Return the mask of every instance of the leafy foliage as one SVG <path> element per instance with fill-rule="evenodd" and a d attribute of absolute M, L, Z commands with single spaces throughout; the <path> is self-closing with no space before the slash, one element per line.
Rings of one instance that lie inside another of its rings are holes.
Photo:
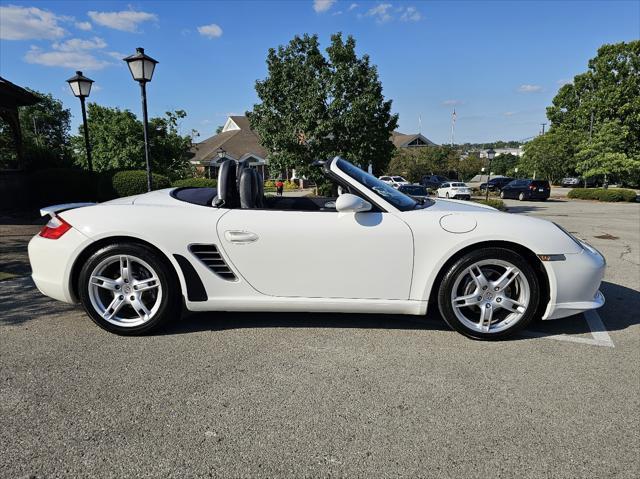
<path fill-rule="evenodd" d="M 435 146 L 431 147 L 411 148 L 396 149 L 393 158 L 388 165 L 386 169 L 386 174 L 400 175 L 412 182 L 418 182 L 424 175 L 431 174 L 438 174 L 450 177 L 456 175 L 462 166 L 463 161 L 460 161 L 458 152 L 449 146 Z"/>
<path fill-rule="evenodd" d="M 618 188 L 605 189 L 601 188 L 575 188 L 568 192 L 568 197 L 576 199 L 586 199 L 610 202 L 635 202 L 637 199 L 637 195 L 634 190 Z"/>
<path fill-rule="evenodd" d="M 70 123 L 71 115 L 70 110 L 64 108 L 62 102 L 51 95 L 32 90 L 28 90 L 40 99 L 40 103 L 19 108 L 19 114 L 25 158 L 25 167 L 31 170 L 36 169 L 69 166 L 72 162 L 72 156 L 70 146 Z M 12 133 L 7 123 L 0 121 L 0 168 L 9 166 L 15 162 L 15 148 Z"/>
<path fill-rule="evenodd" d="M 296 168 L 303 174 L 317 178 L 319 173 L 309 167 L 313 161 L 339 155 L 365 168 L 371 163 L 376 171 L 384 170 L 392 154 L 394 147 L 390 140 L 390 132 L 397 127 L 397 115 L 391 115 L 391 101 L 384 98 L 376 67 L 370 64 L 369 56 L 357 57 L 355 50 L 355 40 L 350 36 L 344 41 L 341 34 L 334 34 L 326 56 L 321 53 L 317 36 L 295 36 L 287 45 L 269 50 L 267 59 L 268 75 L 266 79 L 256 82 L 256 90 L 260 101 L 248 115 L 252 127 L 258 134 L 262 143 L 270 152 L 270 161 L 274 176 L 287 169 Z"/>
<path fill-rule="evenodd" d="M 145 170 L 129 170 L 127 171 L 119 171 L 112 175 L 111 180 L 111 185 L 116 197 L 122 197 L 145 193 L 147 192 L 147 176 Z M 154 190 L 171 187 L 171 183 L 168 177 L 160 174 L 152 173 L 152 186 Z"/>
<path fill-rule="evenodd" d="M 552 123 L 549 133 L 532 141 L 525 146 L 524 166 L 530 171 L 536 171 L 541 176 L 553 181 L 577 171 L 586 177 L 608 175 L 637 184 L 640 180 L 640 41 L 603 45 L 598 51 L 598 55 L 589 61 L 587 72 L 575 76 L 573 82 L 560 88 L 547 111 L 547 116 Z"/>
<path fill-rule="evenodd" d="M 202 187 L 217 188 L 217 180 L 213 179 L 203 178 L 187 178 L 173 181 L 171 186 L 176 187 Z"/>
<path fill-rule="evenodd" d="M 504 202 L 500 199 L 492 198 L 486 199 L 482 198 L 484 199 L 474 199 L 473 201 L 477 203 L 486 205 L 492 207 L 501 211 L 506 211 L 509 209 L 508 208 Z"/>
<path fill-rule="evenodd" d="M 94 103 L 88 103 L 88 123 L 94 170 L 101 171 L 120 169 L 145 169 L 144 139 L 143 125 L 130 110 L 100 106 Z M 150 159 L 152 171 L 176 177 L 184 176 L 189 169 L 188 150 L 191 145 L 191 137 L 180 135 L 178 128 L 179 120 L 187 115 L 182 109 L 174 112 L 166 112 L 164 117 L 149 119 L 149 129 Z M 77 163 L 86 168 L 86 155 L 82 125 L 78 135 L 73 138 L 74 149 L 78 154 Z"/>

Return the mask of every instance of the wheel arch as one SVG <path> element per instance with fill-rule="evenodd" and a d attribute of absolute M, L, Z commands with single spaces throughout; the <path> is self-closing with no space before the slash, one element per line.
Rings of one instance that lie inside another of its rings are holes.
<path fill-rule="evenodd" d="M 542 262 L 536 254 L 528 248 L 520 244 L 507 241 L 494 240 L 490 241 L 485 241 L 465 246 L 456 252 L 442 265 L 430 287 L 427 306 L 428 313 L 437 312 L 437 302 L 438 288 L 435 286 L 440 284 L 444 276 L 452 264 L 467 253 L 481 248 L 496 247 L 508 249 L 520 254 L 528 260 L 532 266 L 540 283 L 540 301 L 536 315 L 537 318 L 541 317 L 545 310 L 550 299 L 550 284 L 548 274 Z"/>
<path fill-rule="evenodd" d="M 180 272 L 170 257 L 156 246 L 149 242 L 139 238 L 125 235 L 119 235 L 117 236 L 111 236 L 100 239 L 87 245 L 78 255 L 75 259 L 69 277 L 69 290 L 75 302 L 78 301 L 78 283 L 81 270 L 83 265 L 90 256 L 101 248 L 111 244 L 120 242 L 127 243 L 132 243 L 142 245 L 154 251 L 169 267 L 175 278 L 180 286 L 182 296 L 185 297 L 184 282 L 184 278 L 181 277 Z"/>

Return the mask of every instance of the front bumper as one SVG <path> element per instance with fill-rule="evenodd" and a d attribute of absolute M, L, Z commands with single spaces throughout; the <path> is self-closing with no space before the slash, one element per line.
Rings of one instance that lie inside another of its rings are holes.
<path fill-rule="evenodd" d="M 604 257 L 596 250 L 586 243 L 582 243 L 583 248 L 581 252 L 576 254 L 566 254 L 566 261 L 557 261 L 543 262 L 548 274 L 550 286 L 550 300 L 542 319 L 558 319 L 601 307 L 606 300 L 599 289 L 606 270 L 606 262 Z"/>
<path fill-rule="evenodd" d="M 47 239 L 37 235 L 30 240 L 28 247 L 28 253 L 32 271 L 32 279 L 41 293 L 52 298 L 69 303 L 78 302 L 71 292 L 70 283 L 71 270 L 75 259 L 79 253 L 90 239 L 74 228 L 72 228 L 60 238 L 56 240 Z"/>

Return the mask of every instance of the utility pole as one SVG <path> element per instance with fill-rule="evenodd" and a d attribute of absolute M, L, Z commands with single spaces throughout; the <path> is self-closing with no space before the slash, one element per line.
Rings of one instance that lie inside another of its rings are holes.
<path fill-rule="evenodd" d="M 542 129 L 542 135 L 546 134 L 545 133 L 545 127 L 547 123 L 541 123 Z"/>
<path fill-rule="evenodd" d="M 455 146 L 454 145 L 454 141 L 455 125 L 457 115 L 456 114 L 455 108 L 454 108 L 452 113 L 451 124 L 451 140 L 450 138 L 451 147 Z"/>

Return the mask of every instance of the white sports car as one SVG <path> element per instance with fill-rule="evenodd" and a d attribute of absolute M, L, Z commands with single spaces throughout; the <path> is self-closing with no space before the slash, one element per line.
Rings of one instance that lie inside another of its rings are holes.
<path fill-rule="evenodd" d="M 437 308 L 449 326 L 470 337 L 486 339 L 503 338 L 528 325 L 534 318 L 553 319 L 600 307 L 605 301 L 598 289 L 606 267 L 602 254 L 551 222 L 527 216 L 503 213 L 491 208 L 454 200 L 415 200 L 339 157 L 318 165 L 341 194 L 336 197 L 265 197 L 258 172 L 230 159 L 221 165 L 217 189 L 203 188 L 166 189 L 98 204 L 69 204 L 42 209 L 52 219 L 28 245 L 35 284 L 43 294 L 68 303 L 81 302 L 92 320 L 104 329 L 121 334 L 142 334 L 179 315 L 183 306 L 190 311 L 270 311 L 379 313 L 425 315 L 428 307 Z M 380 258 L 394 257 L 382 264 Z"/>

